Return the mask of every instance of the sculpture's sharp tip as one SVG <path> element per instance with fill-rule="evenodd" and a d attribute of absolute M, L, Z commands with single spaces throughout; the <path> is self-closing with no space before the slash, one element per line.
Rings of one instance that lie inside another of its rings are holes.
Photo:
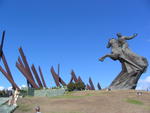
<path fill-rule="evenodd" d="M 99 59 L 99 61 L 103 62 L 104 60 L 103 59 Z"/>

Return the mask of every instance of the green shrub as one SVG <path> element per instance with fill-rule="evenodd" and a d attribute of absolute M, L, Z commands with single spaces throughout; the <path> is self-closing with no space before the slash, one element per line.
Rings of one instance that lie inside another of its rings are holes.
<path fill-rule="evenodd" d="M 82 91 L 80 90 L 85 90 L 85 84 L 82 82 L 78 82 L 76 83 L 75 84 L 75 89 L 79 90 Z"/>
<path fill-rule="evenodd" d="M 20 95 L 22 96 L 26 96 L 27 94 L 27 90 L 20 90 Z"/>
<path fill-rule="evenodd" d="M 70 91 L 79 90 L 77 91 L 85 90 L 85 84 L 82 82 L 79 82 L 75 83 L 69 83 L 67 86 L 68 91 Z"/>
<path fill-rule="evenodd" d="M 3 91 L 0 91 L 0 97 L 4 96 L 3 95 Z"/>
<path fill-rule="evenodd" d="M 7 93 L 3 90 L 1 91 L 0 92 L 0 97 L 7 97 Z"/>
<path fill-rule="evenodd" d="M 54 89 L 60 89 L 61 87 L 62 86 L 59 87 L 55 86 L 51 88 Z"/>
<path fill-rule="evenodd" d="M 75 88 L 75 83 L 69 83 L 67 86 L 68 91 L 73 91 Z"/>

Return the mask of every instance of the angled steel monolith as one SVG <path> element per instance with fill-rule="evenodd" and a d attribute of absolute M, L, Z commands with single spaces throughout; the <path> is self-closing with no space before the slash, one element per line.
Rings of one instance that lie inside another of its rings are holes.
<path fill-rule="evenodd" d="M 39 65 L 39 70 L 40 74 L 43 84 L 44 87 L 47 88 L 47 86 L 45 82 L 43 74 L 41 69 Z"/>
<path fill-rule="evenodd" d="M 29 82 L 32 86 L 34 88 L 39 88 L 37 85 L 31 78 L 28 74 L 28 73 L 24 67 L 20 64 L 17 62 L 16 61 L 16 66 L 19 70 Z"/>
<path fill-rule="evenodd" d="M 19 89 L 20 89 L 17 85 L 11 78 L 7 72 L 5 72 L 5 71 L 0 65 L 0 70 L 10 83 L 11 83 L 12 87 L 16 89 L 16 88 Z"/>
<path fill-rule="evenodd" d="M 98 90 L 101 90 L 102 89 L 99 83 L 97 84 Z"/>
<path fill-rule="evenodd" d="M 92 90 L 92 89 L 89 85 L 88 83 L 86 86 L 86 87 L 88 90 Z"/>
<path fill-rule="evenodd" d="M 73 78 L 72 75 L 69 83 L 72 83 L 73 82 Z"/>
<path fill-rule="evenodd" d="M 5 56 L 3 52 L 2 56 L 2 60 L 6 70 L 10 78 L 14 81 L 10 70 L 7 62 Z"/>
<path fill-rule="evenodd" d="M 78 82 L 78 80 L 76 76 L 74 71 L 72 69 L 71 73 L 72 79 L 73 80 L 76 82 Z M 72 81 L 71 80 L 71 82 L 72 82 Z"/>
<path fill-rule="evenodd" d="M 18 57 L 18 64 L 20 64 L 23 70 L 24 69 L 25 71 L 25 67 L 20 57 Z M 30 87 L 31 86 L 32 88 L 32 86 L 28 80 L 26 78 L 27 82 L 27 86 Z"/>
<path fill-rule="evenodd" d="M 26 69 L 26 71 L 32 80 L 35 82 L 32 74 L 29 66 L 25 55 L 24 54 L 24 53 L 21 47 L 20 46 L 19 51 L 21 56 Z"/>
<path fill-rule="evenodd" d="M 78 82 L 83 82 L 80 76 L 78 78 Z"/>
<path fill-rule="evenodd" d="M 5 31 L 3 31 L 2 36 L 2 38 L 0 46 L 0 61 L 2 57 L 2 60 L 5 67 L 6 71 L 0 66 L 0 70 L 7 79 L 12 85 L 12 87 L 16 89 L 16 88 L 19 89 L 19 88 L 16 83 L 15 83 L 10 70 L 6 59 L 4 55 L 3 48 L 5 35 Z"/>
<path fill-rule="evenodd" d="M 1 61 L 3 50 L 4 41 L 5 35 L 5 31 L 3 31 L 2 36 L 2 38 L 0 46 L 0 61 Z"/>
<path fill-rule="evenodd" d="M 61 77 L 57 75 L 53 67 L 51 67 L 51 72 L 57 86 L 58 87 L 60 87 L 60 83 L 64 86 L 66 86 L 66 84 L 62 79 Z"/>
<path fill-rule="evenodd" d="M 91 78 L 90 76 L 89 81 L 91 89 L 91 90 L 95 90 L 94 84 L 93 83 Z"/>
<path fill-rule="evenodd" d="M 55 72 L 53 67 L 51 67 L 51 72 L 55 82 L 57 87 L 58 87 L 62 86 L 59 84 L 59 78 Z"/>
<path fill-rule="evenodd" d="M 16 88 L 20 89 L 15 82 L 12 75 L 10 70 L 6 59 L 4 55 L 4 52 L 2 55 L 2 60 L 5 67 L 6 71 L 0 66 L 0 70 L 5 76 L 12 85 L 14 89 L 15 88 L 16 90 Z"/>
<path fill-rule="evenodd" d="M 25 68 L 25 67 L 20 57 L 18 57 L 18 64 L 19 62 L 21 66 L 24 70 Z M 27 82 L 27 86 L 30 87 L 31 84 L 30 83 L 26 78 Z"/>
<path fill-rule="evenodd" d="M 40 88 L 43 88 L 43 86 L 38 74 L 36 70 L 34 65 L 32 64 L 31 68 L 33 72 L 33 74 L 34 74 L 38 84 Z"/>

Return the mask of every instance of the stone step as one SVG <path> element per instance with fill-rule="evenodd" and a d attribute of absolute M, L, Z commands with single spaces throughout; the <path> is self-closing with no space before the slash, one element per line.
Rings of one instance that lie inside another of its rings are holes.
<path fill-rule="evenodd" d="M 8 97 L 4 98 L 6 97 L 1 97 L 0 100 L 0 106 L 8 102 L 9 98 Z M 0 111 L 0 113 L 1 113 L 1 112 Z"/>
<path fill-rule="evenodd" d="M 0 106 L 0 113 L 11 113 L 18 107 L 16 106 L 8 106 L 7 104 L 5 105 Z"/>
<path fill-rule="evenodd" d="M 1 97 L 0 100 L 0 113 L 11 113 L 18 107 L 13 105 L 11 106 L 9 106 L 8 103 L 9 98 L 5 98 Z"/>

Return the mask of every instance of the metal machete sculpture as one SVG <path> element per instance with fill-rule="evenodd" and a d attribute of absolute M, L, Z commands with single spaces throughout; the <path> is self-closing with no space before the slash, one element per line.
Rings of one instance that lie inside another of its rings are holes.
<path fill-rule="evenodd" d="M 4 68 L 2 68 L 2 66 L 0 65 L 0 72 L 2 72 L 2 73 L 12 85 L 13 88 L 16 89 L 16 88 L 19 89 L 19 88 L 15 82 L 12 75 L 10 70 L 6 58 L 5 58 L 4 52 L 3 52 L 3 44 L 4 44 L 5 32 L 4 30 L 2 35 L 1 45 L 0 45 L 0 62 L 2 58 L 2 62 L 3 62 L 5 69 Z M 6 70 L 5 70 L 6 69 Z"/>
<path fill-rule="evenodd" d="M 1 60 L 3 51 L 3 47 L 5 35 L 5 31 L 3 31 L 1 43 L 0 48 L 0 62 Z"/>
<path fill-rule="evenodd" d="M 137 85 L 137 83 L 139 79 L 143 72 L 145 72 L 148 66 L 148 62 L 146 58 L 143 57 L 136 54 L 129 49 L 128 46 L 127 40 L 133 39 L 133 38 L 137 36 L 137 34 L 135 34 L 131 36 L 123 36 L 119 33 L 117 33 L 117 35 L 118 39 L 113 39 L 115 38 L 110 39 L 108 43 L 107 48 L 111 48 L 112 51 L 111 54 L 107 54 L 99 59 L 101 61 L 105 61 L 103 60 L 107 57 L 109 57 L 114 60 L 119 60 L 122 65 L 122 70 L 119 75 L 115 78 L 109 87 L 111 89 L 135 89 Z"/>

